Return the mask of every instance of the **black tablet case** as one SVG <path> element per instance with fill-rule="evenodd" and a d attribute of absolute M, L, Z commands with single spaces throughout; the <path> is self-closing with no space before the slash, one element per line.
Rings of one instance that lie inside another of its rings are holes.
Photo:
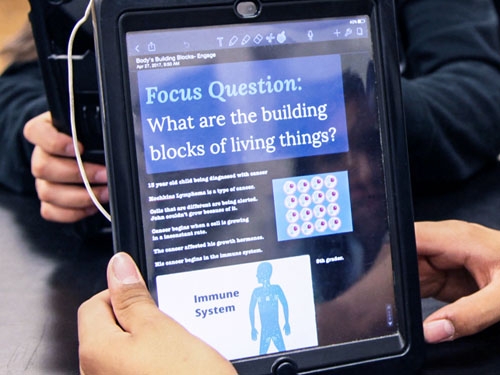
<path fill-rule="evenodd" d="M 387 127 L 386 140 L 391 146 L 386 159 L 393 173 L 387 182 L 391 187 L 392 199 L 389 203 L 390 209 L 395 215 L 395 221 L 392 229 L 402 250 L 397 253 L 393 261 L 399 264 L 396 283 L 402 292 L 399 308 L 403 309 L 405 318 L 401 326 L 407 340 L 404 351 L 395 355 L 348 363 L 324 370 L 302 372 L 306 374 L 406 374 L 417 373 L 423 358 L 423 340 L 417 264 L 413 226 L 413 215 L 410 189 L 404 116 L 400 99 L 400 80 L 398 61 L 394 3 L 390 0 L 373 1 L 377 14 L 378 33 L 377 37 L 386 94 L 384 99 Z M 118 2 L 107 0 L 98 0 L 94 8 L 99 44 L 99 71 L 103 94 L 102 101 L 106 115 L 105 129 L 108 149 L 107 160 L 110 171 L 115 250 L 120 251 L 125 249 L 133 255 L 142 270 L 147 270 L 143 256 L 140 252 L 140 223 L 141 217 L 137 201 L 131 198 L 137 195 L 134 179 L 136 172 L 130 146 L 130 134 L 125 131 L 110 131 L 111 127 L 125 124 L 131 119 L 123 108 L 127 90 L 124 75 L 118 74 L 114 65 L 109 63 L 110 59 L 116 63 L 116 56 L 125 56 L 123 43 L 117 31 L 120 16 L 127 10 L 152 10 L 185 5 L 184 1 L 173 1 L 166 3 L 160 0 L 150 0 L 138 2 L 133 0 L 125 0 Z M 190 6 L 213 4 L 226 5 L 233 1 L 222 1 L 189 1 Z M 252 369 L 243 363 L 239 369 L 252 374 Z"/>
<path fill-rule="evenodd" d="M 31 10 L 29 16 L 35 41 L 40 67 L 43 77 L 49 106 L 54 124 L 61 131 L 71 135 L 69 105 L 67 65 L 67 48 L 70 35 L 75 23 L 84 15 L 86 2 L 82 1 L 68 1 L 30 0 Z M 91 22 L 87 22 L 80 30 L 76 37 L 73 52 L 74 75 L 75 113 L 78 139 L 83 143 L 85 150 L 83 159 L 104 164 L 103 138 L 97 80 L 96 59 L 94 49 L 93 32 Z"/>

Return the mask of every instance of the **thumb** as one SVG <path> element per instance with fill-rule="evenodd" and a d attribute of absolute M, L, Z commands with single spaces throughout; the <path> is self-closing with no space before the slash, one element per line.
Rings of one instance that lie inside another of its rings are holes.
<path fill-rule="evenodd" d="M 156 319 L 159 314 L 163 315 L 158 309 L 150 294 L 136 265 L 130 256 L 125 253 L 117 253 L 110 260 L 107 271 L 107 277 L 111 303 L 116 318 L 121 327 L 126 331 L 132 333 L 135 331 L 140 330 L 142 326 Z"/>
<path fill-rule="evenodd" d="M 429 316 L 424 322 L 424 335 L 427 342 L 432 343 L 437 343 L 445 341 L 451 341 L 461 337 L 471 335 L 477 333 L 500 320 L 500 302 L 498 290 L 494 283 L 489 285 L 475 293 L 460 299 L 438 310 Z"/>

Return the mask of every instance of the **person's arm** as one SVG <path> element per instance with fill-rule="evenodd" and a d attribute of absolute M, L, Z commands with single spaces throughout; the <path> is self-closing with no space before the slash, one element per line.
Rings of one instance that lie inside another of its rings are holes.
<path fill-rule="evenodd" d="M 133 261 L 127 254 L 119 253 L 112 258 L 108 267 L 108 290 L 96 295 L 81 306 L 78 313 L 79 352 L 81 375 L 106 374 L 134 375 L 138 374 L 187 375 L 206 374 L 235 375 L 236 371 L 232 365 L 211 347 L 193 335 L 172 319 L 159 310 L 152 299 Z"/>
<path fill-rule="evenodd" d="M 452 340 L 479 332 L 485 328 L 500 321 L 500 232 L 480 225 L 457 221 L 444 221 L 442 222 L 420 222 L 415 224 L 421 291 L 422 297 L 432 297 L 450 303 L 432 314 L 424 321 L 424 334 L 427 341 L 432 343 Z"/>
<path fill-rule="evenodd" d="M 44 88 L 37 62 L 25 62 L 12 64 L 0 77 L 0 186 L 8 189 L 17 193 L 35 193 L 34 179 L 30 171 L 30 160 L 33 147 L 23 136 L 23 129 L 26 122 L 30 119 L 46 111 L 47 105 Z"/>
<path fill-rule="evenodd" d="M 467 179 L 488 165 L 495 163 L 500 150 L 500 65 L 499 25 L 494 6 L 490 0 L 398 0 L 398 20 L 401 37 L 403 66 L 402 91 L 406 119 L 412 179 L 415 191 L 433 191 Z"/>

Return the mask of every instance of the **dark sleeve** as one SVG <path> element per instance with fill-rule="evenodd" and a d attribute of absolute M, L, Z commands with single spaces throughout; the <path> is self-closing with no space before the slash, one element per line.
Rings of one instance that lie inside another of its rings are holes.
<path fill-rule="evenodd" d="M 37 62 L 10 66 L 0 77 L 0 186 L 21 193 L 31 193 L 35 191 L 34 182 L 30 168 L 30 162 L 33 146 L 26 141 L 23 135 L 23 129 L 26 122 L 30 119 L 46 111 L 47 107 L 43 83 Z"/>
<path fill-rule="evenodd" d="M 398 14 L 402 40 L 403 68 L 402 90 L 407 126 L 410 161 L 414 191 L 432 190 L 449 186 L 466 179 L 488 165 L 496 162 L 500 149 L 500 52 L 498 19 L 493 3 L 488 0 L 408 0 L 399 2 Z"/>

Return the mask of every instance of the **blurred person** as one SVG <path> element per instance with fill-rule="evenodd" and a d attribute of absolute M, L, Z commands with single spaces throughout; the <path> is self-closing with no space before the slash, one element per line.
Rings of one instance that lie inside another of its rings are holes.
<path fill-rule="evenodd" d="M 42 78 L 39 71 L 34 42 L 29 23 L 26 23 L 17 35 L 0 51 L 0 55 L 7 64 L 7 68 L 0 77 L 0 141 L 2 145 L 0 149 L 0 184 L 5 187 L 15 192 L 22 193 L 31 193 L 35 191 L 34 180 L 30 172 L 30 161 L 33 147 L 23 136 L 24 125 L 31 119 L 48 110 Z"/>

